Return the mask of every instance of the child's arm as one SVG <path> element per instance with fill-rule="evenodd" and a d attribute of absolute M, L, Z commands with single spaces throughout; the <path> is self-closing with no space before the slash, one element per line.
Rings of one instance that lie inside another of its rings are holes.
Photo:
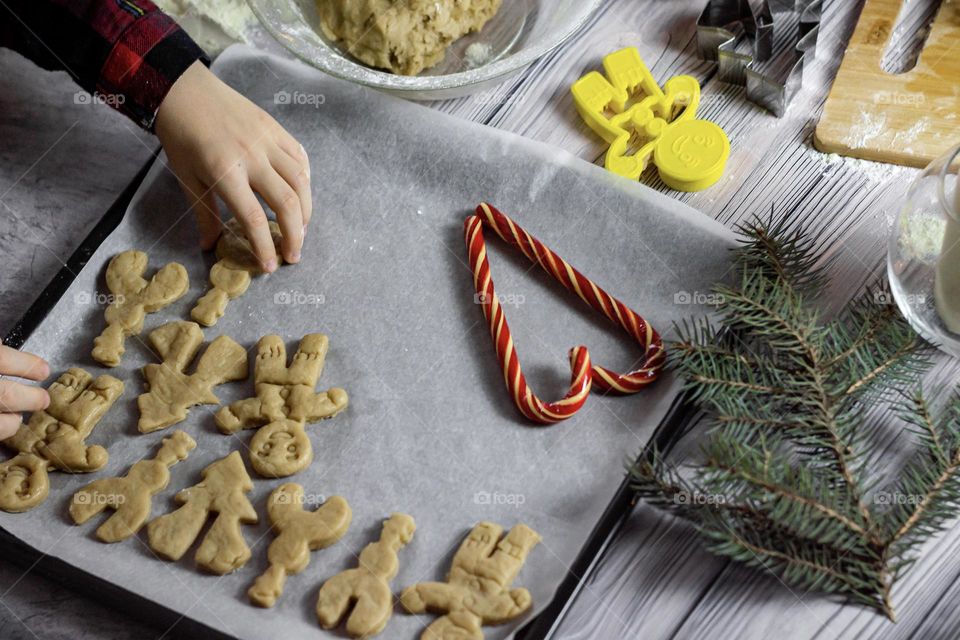
<path fill-rule="evenodd" d="M 255 189 L 275 212 L 283 233 L 282 253 L 287 262 L 298 262 L 304 228 L 311 215 L 308 158 L 300 145 L 268 115 L 217 79 L 203 66 L 207 61 L 203 51 L 167 16 L 148 0 L 5 0 L 0 3 L 0 46 L 13 48 L 47 69 L 64 69 L 84 88 L 149 130 L 155 129 L 199 223 L 201 246 L 211 248 L 220 233 L 214 194 L 219 195 L 242 223 L 266 271 L 274 270 L 278 261 L 267 229 L 265 214 L 253 194 Z M 171 211 L 173 224 L 180 219 L 179 211 Z"/>

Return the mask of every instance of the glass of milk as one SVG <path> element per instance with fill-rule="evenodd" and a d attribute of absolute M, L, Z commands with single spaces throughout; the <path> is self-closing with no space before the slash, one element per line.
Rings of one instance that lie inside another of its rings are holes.
<path fill-rule="evenodd" d="M 957 145 L 927 167 L 911 185 L 904 203 L 892 226 L 888 249 L 888 276 L 893 296 L 902 313 L 919 334 L 942 350 L 956 357 L 960 357 L 960 191 L 957 187 L 960 168 L 960 145 Z"/>

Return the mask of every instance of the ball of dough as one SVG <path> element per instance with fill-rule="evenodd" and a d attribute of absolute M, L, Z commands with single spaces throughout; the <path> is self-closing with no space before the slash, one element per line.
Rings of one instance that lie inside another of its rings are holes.
<path fill-rule="evenodd" d="M 353 56 L 368 65 L 389 70 L 400 75 L 415 75 L 442 60 L 449 45 L 466 34 L 479 31 L 499 9 L 502 0 L 409 0 L 403 3 L 392 0 L 317 0 L 322 30 L 327 37 L 342 44 Z"/>

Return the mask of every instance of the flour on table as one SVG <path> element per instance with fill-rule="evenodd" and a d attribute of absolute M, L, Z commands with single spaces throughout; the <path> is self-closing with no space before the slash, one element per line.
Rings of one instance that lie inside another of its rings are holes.
<path fill-rule="evenodd" d="M 216 56 L 228 46 L 236 42 L 248 42 L 247 31 L 256 23 L 256 17 L 244 0 L 154 0 L 158 7 L 176 20 L 185 31 L 211 56 Z"/>
<path fill-rule="evenodd" d="M 836 167 L 843 166 L 853 169 L 862 175 L 872 184 L 881 184 L 905 176 L 912 180 L 916 169 L 899 165 L 876 162 L 862 159 L 843 156 L 835 153 L 823 154 L 810 146 L 808 153 L 812 158 L 821 164 L 824 175 L 834 172 Z"/>

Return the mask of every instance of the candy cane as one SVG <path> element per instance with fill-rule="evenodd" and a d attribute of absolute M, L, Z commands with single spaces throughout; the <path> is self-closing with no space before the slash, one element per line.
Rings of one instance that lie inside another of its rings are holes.
<path fill-rule="evenodd" d="M 553 423 L 570 417 L 581 408 L 594 383 L 602 390 L 626 394 L 636 393 L 655 380 L 664 364 L 664 352 L 661 337 L 643 318 L 599 287 L 502 213 L 490 205 L 483 202 L 465 222 L 465 238 L 476 291 L 494 341 L 507 386 L 516 405 L 523 415 L 536 422 Z M 531 392 L 522 373 L 508 324 L 493 285 L 482 230 L 483 225 L 490 228 L 507 243 L 517 248 L 530 260 L 538 264 L 568 289 L 632 336 L 644 349 L 644 357 L 639 368 L 623 375 L 591 363 L 589 353 L 585 347 L 577 346 L 570 351 L 572 374 L 570 389 L 564 398 L 554 403 L 544 403 Z"/>

